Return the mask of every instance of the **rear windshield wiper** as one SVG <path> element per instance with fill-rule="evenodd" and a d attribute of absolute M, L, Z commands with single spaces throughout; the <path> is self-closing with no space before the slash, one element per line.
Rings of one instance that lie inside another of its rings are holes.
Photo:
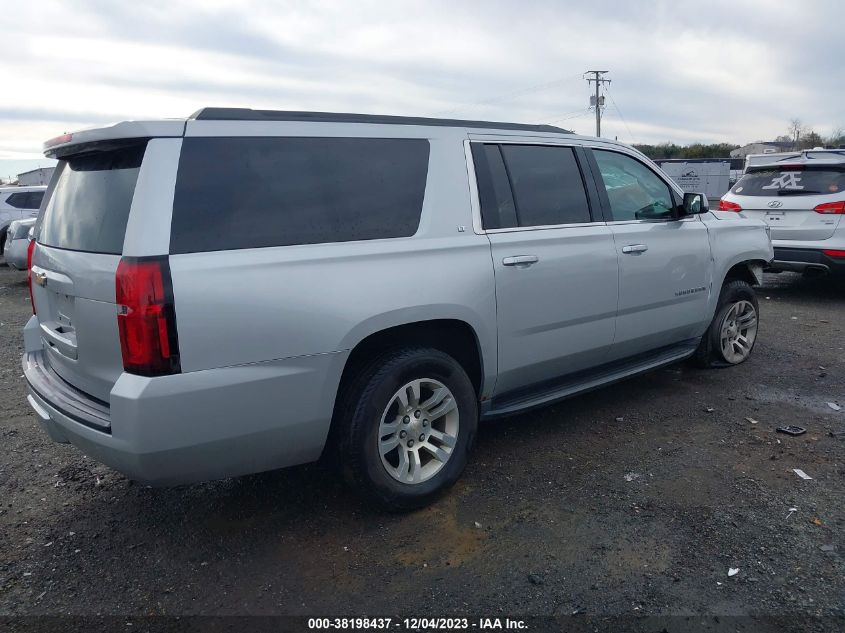
<path fill-rule="evenodd" d="M 807 194 L 812 195 L 819 194 L 822 192 L 812 190 L 808 190 L 800 189 L 802 190 L 794 189 L 782 189 L 777 192 L 777 196 L 798 195 Z"/>

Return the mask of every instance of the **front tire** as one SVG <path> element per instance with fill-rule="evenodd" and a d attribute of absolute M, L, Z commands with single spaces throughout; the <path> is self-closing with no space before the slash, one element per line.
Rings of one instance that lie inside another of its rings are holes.
<path fill-rule="evenodd" d="M 388 351 L 375 359 L 344 387 L 337 416 L 337 454 L 345 477 L 350 484 L 372 502 L 387 510 L 406 511 L 427 505 L 455 482 L 463 471 L 476 435 L 478 419 L 478 403 L 475 389 L 465 371 L 454 358 L 436 349 L 416 347 Z"/>
<path fill-rule="evenodd" d="M 721 291 L 715 315 L 692 358 L 693 362 L 700 367 L 723 367 L 737 365 L 747 360 L 753 349 L 757 337 L 759 308 L 756 294 L 750 284 L 742 280 L 731 280 L 724 284 Z"/>

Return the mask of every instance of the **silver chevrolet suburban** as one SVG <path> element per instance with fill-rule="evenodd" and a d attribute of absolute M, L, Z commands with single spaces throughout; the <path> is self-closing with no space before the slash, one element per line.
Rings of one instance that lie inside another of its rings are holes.
<path fill-rule="evenodd" d="M 708 209 L 706 196 L 683 193 L 640 153 L 624 145 L 547 126 L 367 115 L 205 108 L 186 120 L 130 122 L 60 136 L 45 143 L 45 154 L 60 160 L 40 212 L 29 254 L 33 315 L 25 327 L 23 365 L 31 405 L 48 434 L 143 483 L 169 485 L 253 473 L 316 460 L 323 455 L 369 498 L 393 510 L 422 506 L 458 479 L 467 462 L 479 420 L 520 412 L 686 358 L 706 366 L 734 366 L 749 357 L 758 329 L 758 308 L 753 286 L 774 254 L 764 222 Z"/>

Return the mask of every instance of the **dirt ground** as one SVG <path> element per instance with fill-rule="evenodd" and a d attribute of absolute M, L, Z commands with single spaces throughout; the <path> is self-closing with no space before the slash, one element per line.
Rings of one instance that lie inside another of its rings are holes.
<path fill-rule="evenodd" d="M 841 617 L 845 612 L 845 508 L 845 366 L 843 362 L 845 286 L 829 280 L 807 280 L 793 274 L 770 275 L 760 290 L 761 331 L 753 357 L 741 367 L 703 371 L 679 364 L 539 411 L 482 425 L 472 461 L 457 486 L 433 507 L 408 515 L 384 515 L 367 508 L 319 465 L 175 489 L 147 489 L 88 459 L 71 446 L 50 443 L 28 408 L 20 364 L 23 325 L 31 312 L 24 274 L 0 266 L 0 615 L 66 614 L 173 615 L 205 614 L 392 615 L 553 615 L 574 620 L 590 616 L 791 614 Z M 806 427 L 806 434 L 794 438 L 774 431 L 787 423 Z M 801 468 L 813 479 L 803 480 L 792 469 Z"/>

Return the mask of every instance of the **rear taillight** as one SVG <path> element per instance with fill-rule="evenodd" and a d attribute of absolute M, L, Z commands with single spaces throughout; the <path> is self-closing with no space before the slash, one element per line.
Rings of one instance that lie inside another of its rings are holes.
<path fill-rule="evenodd" d="M 179 354 L 171 278 L 167 257 L 150 258 L 121 258 L 116 273 L 116 302 L 118 306 L 118 323 L 124 370 L 130 373 L 146 376 L 156 376 L 180 372 Z"/>
<path fill-rule="evenodd" d="M 813 209 L 816 213 L 825 214 L 845 214 L 845 201 L 824 203 L 817 206 Z"/>
<path fill-rule="evenodd" d="M 726 211 L 739 212 L 743 209 L 739 204 L 732 202 L 724 200 L 720 200 L 719 205 L 719 211 Z"/>
<path fill-rule="evenodd" d="M 845 257 L 845 250 L 833 249 L 825 249 L 821 252 L 826 255 L 830 257 L 839 258 Z"/>
<path fill-rule="evenodd" d="M 27 278 L 31 303 L 33 315 L 35 313 L 34 301 L 32 287 L 32 273 L 31 271 L 33 255 L 36 242 L 33 238 L 29 243 L 27 249 Z"/>

